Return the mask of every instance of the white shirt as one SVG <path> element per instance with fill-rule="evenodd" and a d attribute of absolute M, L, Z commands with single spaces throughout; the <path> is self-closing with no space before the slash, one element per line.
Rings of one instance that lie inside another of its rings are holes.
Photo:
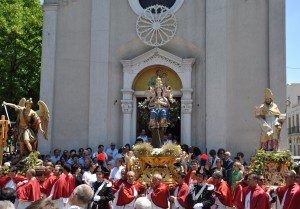
<path fill-rule="evenodd" d="M 97 180 L 96 174 L 93 174 L 89 171 L 87 171 L 83 173 L 82 180 L 85 181 L 86 181 L 90 184 L 92 182 L 98 181 Z"/>
<path fill-rule="evenodd" d="M 149 141 L 148 140 L 148 139 L 147 135 L 140 135 L 136 138 L 139 139 L 141 139 L 145 142 Z"/>
<path fill-rule="evenodd" d="M 12 179 L 5 185 L 5 188 L 11 188 L 15 190 L 16 190 L 16 185 Z"/>
<path fill-rule="evenodd" d="M 112 150 L 111 148 L 107 148 L 106 153 L 107 155 L 112 154 L 114 160 L 118 159 L 116 157 L 118 153 L 118 149 L 116 149 L 116 148 Z"/>
<path fill-rule="evenodd" d="M 116 167 L 114 167 L 111 171 L 109 178 L 110 179 L 114 179 L 115 181 L 119 179 L 121 179 L 122 175 L 121 174 L 122 169 L 126 168 L 125 167 L 121 165 L 122 166 Z"/>
<path fill-rule="evenodd" d="M 250 209 L 250 203 L 251 191 L 246 195 L 245 200 L 245 209 Z"/>

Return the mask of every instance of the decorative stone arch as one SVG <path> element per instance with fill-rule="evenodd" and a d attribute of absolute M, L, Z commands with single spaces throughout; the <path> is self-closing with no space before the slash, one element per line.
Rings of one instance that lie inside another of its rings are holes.
<path fill-rule="evenodd" d="M 161 65 L 166 66 L 170 68 L 175 71 L 181 80 L 182 84 L 182 88 L 179 92 L 175 92 L 175 95 L 181 95 L 181 143 L 191 145 L 191 123 L 192 103 L 192 99 L 191 95 L 193 91 L 191 84 L 191 77 L 192 67 L 195 61 L 195 58 L 190 58 L 184 59 L 158 48 L 154 48 L 149 51 L 130 60 L 121 60 L 123 67 L 123 84 L 121 105 L 123 114 L 123 144 L 129 143 L 133 143 L 136 137 L 135 129 L 136 125 L 136 97 L 144 95 L 144 92 L 136 92 L 132 89 L 132 85 L 137 75 L 145 68 L 154 65 Z"/>

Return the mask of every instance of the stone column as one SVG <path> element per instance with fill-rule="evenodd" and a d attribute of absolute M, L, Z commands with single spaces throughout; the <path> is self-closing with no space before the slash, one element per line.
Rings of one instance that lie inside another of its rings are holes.
<path fill-rule="evenodd" d="M 108 104 L 102 101 L 107 99 L 109 90 L 108 87 L 108 78 L 109 64 L 108 60 L 109 52 L 109 44 L 110 20 L 110 1 L 106 1 L 92 0 L 91 15 L 91 33 L 90 66 L 90 89 L 89 112 L 89 130 L 88 145 L 92 147 L 96 147 L 99 145 L 99 141 L 103 143 L 104 141 L 108 140 L 107 113 L 99 110 L 99 106 L 103 110 L 109 109 Z"/>
<path fill-rule="evenodd" d="M 50 1 L 49 0 L 45 0 L 43 7 L 43 29 L 42 52 L 41 80 L 40 93 L 40 99 L 44 101 L 47 105 L 50 112 L 50 116 L 53 117 L 54 95 L 54 89 L 55 81 L 54 83 L 55 75 L 55 70 L 56 68 L 55 63 L 56 41 L 57 18 L 58 0 L 54 0 Z M 52 122 L 50 122 L 48 126 L 48 141 L 44 140 L 42 134 L 38 137 L 42 140 L 39 140 L 39 145 L 38 150 L 43 154 L 49 154 L 52 149 L 53 151 L 52 136 Z M 52 118 L 49 120 L 53 120 Z"/>
<path fill-rule="evenodd" d="M 285 51 L 286 47 L 285 42 L 285 31 L 282 26 L 285 25 L 285 0 L 269 0 L 269 77 L 269 86 L 274 94 L 273 97 L 275 102 L 278 106 L 281 112 L 284 113 L 285 108 L 286 94 L 286 60 Z M 279 145 L 281 150 L 289 148 L 288 141 L 288 136 L 286 128 L 282 128 L 281 133 L 282 140 Z"/>
<path fill-rule="evenodd" d="M 192 89 L 181 89 L 182 93 L 181 106 L 181 144 L 186 144 L 190 146 L 191 146 L 191 124 L 192 126 L 191 122 L 192 104 L 193 100 L 191 100 Z"/>
<path fill-rule="evenodd" d="M 133 90 L 131 89 L 122 89 L 123 97 L 123 98 L 121 101 L 121 106 L 123 114 L 123 145 L 131 142 L 132 136 L 132 122 L 133 104 L 132 96 L 133 94 Z"/>

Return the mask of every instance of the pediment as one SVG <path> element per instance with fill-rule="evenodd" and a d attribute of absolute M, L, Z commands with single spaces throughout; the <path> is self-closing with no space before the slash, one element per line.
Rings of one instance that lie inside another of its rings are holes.
<path fill-rule="evenodd" d="M 150 60 L 155 60 L 160 61 L 159 63 L 152 63 L 155 64 L 162 64 L 160 63 L 162 59 L 163 60 L 164 60 L 179 66 L 183 63 L 183 59 L 177 56 L 159 48 L 154 48 L 150 50 L 130 60 L 121 60 L 121 63 L 124 65 L 130 65 L 132 66 L 139 65 L 146 62 Z"/>

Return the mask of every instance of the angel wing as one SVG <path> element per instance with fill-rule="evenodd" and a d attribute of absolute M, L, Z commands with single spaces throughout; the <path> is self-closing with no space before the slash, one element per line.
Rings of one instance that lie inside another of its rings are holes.
<path fill-rule="evenodd" d="M 26 107 L 25 106 L 26 99 L 24 98 L 22 98 L 19 102 L 19 104 L 18 105 L 22 107 Z"/>
<path fill-rule="evenodd" d="M 38 101 L 39 109 L 39 110 L 35 112 L 39 115 L 39 116 L 41 120 L 42 129 L 43 129 L 45 133 L 44 132 L 44 137 L 47 141 L 48 137 L 48 127 L 50 116 L 50 115 L 47 105 L 41 100 Z"/>

